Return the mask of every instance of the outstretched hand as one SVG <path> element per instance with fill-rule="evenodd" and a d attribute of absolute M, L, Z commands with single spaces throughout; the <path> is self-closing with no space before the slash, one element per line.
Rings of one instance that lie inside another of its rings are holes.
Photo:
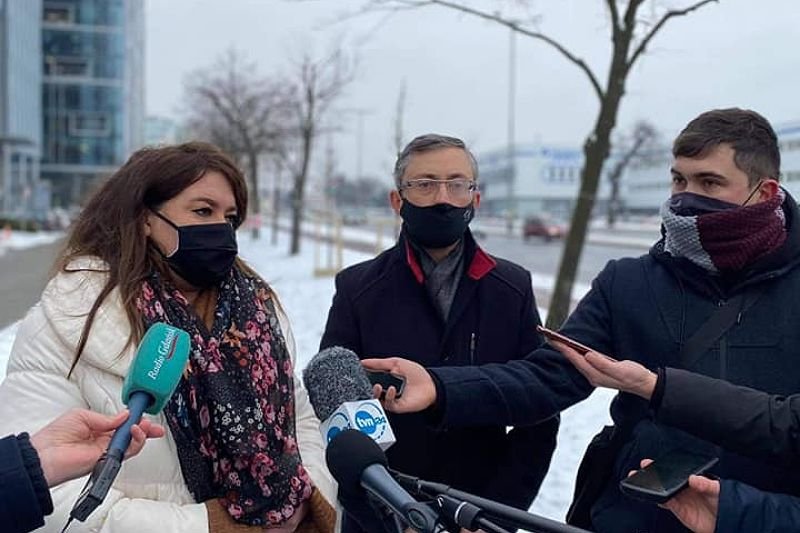
<path fill-rule="evenodd" d="M 557 341 L 551 340 L 547 341 L 564 355 L 593 386 L 613 389 L 634 394 L 649 400 L 653 393 L 657 379 L 657 375 L 638 363 L 630 360 L 619 361 L 599 352 L 591 351 L 583 355 L 566 345 Z"/>
<path fill-rule="evenodd" d="M 369 370 L 386 371 L 404 377 L 406 381 L 402 396 L 397 399 L 397 392 L 394 387 L 390 387 L 385 392 L 385 396 L 382 400 L 384 407 L 389 411 L 397 413 L 410 413 L 422 411 L 434 405 L 436 398 L 436 390 L 433 379 L 426 369 L 417 363 L 406 359 L 398 358 L 385 358 L 383 359 L 368 359 L 362 360 L 362 365 Z M 374 385 L 373 392 L 375 398 L 380 398 L 384 391 L 380 385 Z"/>
<path fill-rule="evenodd" d="M 68 480 L 87 474 L 107 448 L 114 430 L 127 420 L 128 412 L 123 411 L 114 416 L 104 415 L 84 409 L 73 409 L 54 420 L 30 437 L 31 443 L 37 451 L 48 486 L 52 487 Z M 158 438 L 164 436 L 166 430 L 161 426 L 144 419 L 131 428 L 131 443 L 125 455 L 127 459 L 141 452 L 147 438 Z"/>

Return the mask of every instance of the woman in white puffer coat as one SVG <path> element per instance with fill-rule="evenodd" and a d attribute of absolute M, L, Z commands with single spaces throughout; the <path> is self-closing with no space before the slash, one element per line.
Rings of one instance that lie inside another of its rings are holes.
<path fill-rule="evenodd" d="M 287 320 L 271 288 L 237 257 L 235 229 L 242 223 L 247 209 L 247 192 L 244 177 L 229 158 L 211 144 L 191 143 L 137 151 L 92 197 L 74 225 L 56 271 L 42 295 L 20 325 L 12 351 L 6 379 L 0 386 L 0 434 L 36 430 L 73 406 L 110 414 L 120 412 L 122 383 L 144 331 L 155 322 L 165 322 L 188 331 L 192 340 L 191 358 L 175 394 L 155 420 L 168 429 L 166 438 L 150 442 L 140 455 L 125 462 L 105 502 L 83 523 L 72 523 L 71 532 L 139 533 L 143 531 L 188 532 L 262 531 L 278 533 L 334 531 L 335 488 L 324 463 L 324 449 L 317 421 L 300 380 L 294 378 L 294 344 Z M 67 483 L 53 491 L 54 511 L 43 530 L 60 532 L 84 483 L 84 479 Z"/>

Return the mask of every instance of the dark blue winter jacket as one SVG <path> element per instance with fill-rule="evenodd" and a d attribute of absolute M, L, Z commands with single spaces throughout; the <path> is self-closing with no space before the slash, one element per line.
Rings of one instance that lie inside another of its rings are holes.
<path fill-rule="evenodd" d="M 795 533 L 800 530 L 800 499 L 790 495 L 770 493 L 759 490 L 745 484 L 727 480 L 722 480 L 716 529 L 714 533 L 738 533 L 747 532 L 770 533 Z"/>
<path fill-rule="evenodd" d="M 426 291 L 423 272 L 412 248 L 401 234 L 397 245 L 374 258 L 344 270 L 336 277 L 336 291 L 320 348 L 338 345 L 351 349 L 363 358 L 400 356 L 416 361 L 429 368 L 445 365 L 464 367 L 522 358 L 543 343 L 535 327 L 540 323 L 529 272 L 516 264 L 485 254 L 467 231 L 464 242 L 465 265 L 446 324 L 442 319 Z M 476 427 L 440 431 L 432 428 L 424 415 L 390 415 L 389 419 L 398 441 L 387 451 L 390 466 L 402 472 L 441 483 L 524 509 L 530 505 L 546 473 L 555 444 L 559 418 L 553 417 L 533 428 L 531 423 L 518 424 L 508 433 L 504 421 L 485 420 Z"/>
<path fill-rule="evenodd" d="M 789 195 L 783 205 L 788 231 L 786 243 L 735 277 L 717 278 L 686 261 L 670 257 L 658 243 L 647 256 L 611 261 L 593 282 L 592 287 L 565 324 L 562 333 L 618 359 L 636 360 L 651 369 L 668 366 L 682 368 L 677 356 L 682 346 L 718 307 L 746 287 L 758 285 L 764 288 L 761 296 L 720 340 L 688 370 L 775 394 L 786 395 L 800 391 L 800 227 L 796 203 Z M 588 397 L 593 388 L 573 366 L 556 351 L 546 345 L 530 354 L 525 360 L 476 368 L 441 368 L 432 370 L 438 389 L 438 408 L 442 415 L 441 427 L 455 428 L 485 423 L 529 424 L 544 419 Z M 720 456 L 720 461 L 714 473 L 722 478 L 738 480 L 766 491 L 800 494 L 800 474 L 716 448 L 713 444 L 657 422 L 645 400 L 622 392 L 612 401 L 611 414 L 616 424 L 632 426 L 632 433 L 617 456 L 609 482 L 591 510 L 593 526 L 597 532 L 668 532 L 685 530 L 669 512 L 622 496 L 617 484 L 630 470 L 638 468 L 641 458 L 656 458 L 678 446 Z"/>
<path fill-rule="evenodd" d="M 16 436 L 10 436 L 0 439 L 0 530 L 4 533 L 20 533 L 34 530 L 44 525 L 43 517 L 53 512 L 53 505 L 37 454 L 30 443 L 27 433 Z"/>
<path fill-rule="evenodd" d="M 677 369 L 668 368 L 659 376 L 659 387 L 662 391 L 661 397 L 651 403 L 656 413 L 657 420 L 723 446 L 729 451 L 733 451 L 793 470 L 800 466 L 800 393 L 788 396 L 772 395 L 749 388 L 735 386 L 724 381 Z M 730 533 L 746 531 L 769 533 L 800 531 L 800 499 L 789 495 L 765 492 L 735 481 L 721 480 L 721 486 L 716 533 Z"/>

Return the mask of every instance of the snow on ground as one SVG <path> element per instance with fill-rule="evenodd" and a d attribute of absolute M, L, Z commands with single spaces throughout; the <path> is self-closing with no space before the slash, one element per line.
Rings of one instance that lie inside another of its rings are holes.
<path fill-rule="evenodd" d="M 287 255 L 288 244 L 285 235 L 281 233 L 278 246 L 268 245 L 266 239 L 254 242 L 249 235 L 240 232 L 238 237 L 240 246 L 240 256 L 252 266 L 274 289 L 289 318 L 297 345 L 297 365 L 299 370 L 318 352 L 319 344 L 325 325 L 329 308 L 334 292 L 333 277 L 315 277 L 313 273 L 315 266 L 315 246 L 320 258 L 327 258 L 328 246 L 306 240 L 302 242 L 301 254 L 293 257 Z M 372 256 L 343 249 L 343 262 L 345 266 L 369 259 Z M 323 263 L 315 267 L 325 267 Z"/>
<path fill-rule="evenodd" d="M 328 257 L 327 247 L 304 239 L 301 255 L 288 257 L 286 237 L 282 234 L 278 247 L 270 245 L 266 238 L 259 241 L 253 241 L 248 233 L 239 233 L 240 255 L 254 267 L 274 288 L 290 319 L 297 344 L 297 366 L 300 371 L 312 356 L 317 353 L 334 289 L 333 279 L 329 277 L 314 277 L 314 268 L 325 265 L 315 265 L 315 246 L 319 257 Z M 563 520 L 572 495 L 575 476 L 580 459 L 590 439 L 609 420 L 608 405 L 612 395 L 610 391 L 598 390 L 587 400 L 563 412 L 557 447 L 548 475 L 531 510 L 552 519 Z M 0 382 L 4 378 L 6 365 L 17 327 L 15 323 L 0 332 Z M 366 254 L 344 250 L 343 263 L 349 265 L 370 258 Z M 534 288 L 551 288 L 552 278 L 536 275 L 534 279 Z M 584 286 L 576 289 L 576 298 L 589 288 Z M 546 310 L 541 309 L 540 313 L 545 316 Z"/>
<path fill-rule="evenodd" d="M 5 378 L 6 368 L 8 361 L 8 359 L 16 333 L 18 327 L 18 323 L 16 323 L 0 331 L 0 383 Z"/>
<path fill-rule="evenodd" d="M 33 233 L 29 232 L 0 230 L 0 256 L 8 251 L 28 248 L 53 242 L 64 236 L 63 232 L 58 232 L 54 231 Z"/>

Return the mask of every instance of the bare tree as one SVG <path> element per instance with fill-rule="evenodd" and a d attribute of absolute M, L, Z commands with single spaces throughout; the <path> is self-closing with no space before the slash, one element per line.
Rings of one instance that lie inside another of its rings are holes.
<path fill-rule="evenodd" d="M 293 92 L 291 100 L 291 115 L 292 125 L 288 131 L 293 134 L 293 146 L 286 151 L 286 157 L 293 181 L 292 194 L 292 217 L 290 251 L 291 255 L 299 254 L 300 248 L 301 224 L 305 207 L 305 193 L 312 155 L 327 114 L 330 110 L 332 105 L 343 93 L 346 87 L 354 78 L 354 65 L 342 50 L 341 46 L 337 46 L 327 55 L 317 59 L 306 53 L 301 60 L 295 64 L 292 80 Z"/>
<path fill-rule="evenodd" d="M 274 167 L 272 200 L 271 241 L 271 245 L 276 245 L 278 241 L 279 221 L 280 208 L 281 204 L 280 200 L 281 194 L 281 185 L 284 168 L 284 160 L 280 157 L 275 157 L 273 160 Z"/>
<path fill-rule="evenodd" d="M 283 83 L 260 77 L 254 64 L 246 60 L 240 52 L 229 50 L 211 66 L 193 73 L 187 80 L 185 90 L 188 102 L 191 107 L 188 124 L 193 136 L 206 139 L 230 153 L 246 170 L 249 192 L 249 214 L 255 221 L 260 221 L 261 207 L 259 180 L 259 161 L 262 155 L 278 152 L 288 108 L 288 95 Z M 260 222 L 253 226 L 253 238 L 260 237 Z"/>
<path fill-rule="evenodd" d="M 360 12 L 401 11 L 436 6 L 450 9 L 507 27 L 518 33 L 549 46 L 584 73 L 599 103 L 599 107 L 593 128 L 583 143 L 584 163 L 581 175 L 581 185 L 561 259 L 559 270 L 549 309 L 547 323 L 551 327 L 559 327 L 567 317 L 571 302 L 571 294 L 590 218 L 595 202 L 602 169 L 610 149 L 610 137 L 616 123 L 619 107 L 624 95 L 629 74 L 660 30 L 672 19 L 687 15 L 717 0 L 696 0 L 681 8 L 658 9 L 658 4 L 653 0 L 652 16 L 642 16 L 640 9 L 648 0 L 603 0 L 610 21 L 612 48 L 607 79 L 603 85 L 595 72 L 583 59 L 572 52 L 557 39 L 535 29 L 536 17 L 528 17 L 525 21 L 507 16 L 495 9 L 482 10 L 454 0 L 367 0 Z M 519 7 L 529 3 L 524 0 L 514 2 Z"/>
<path fill-rule="evenodd" d="M 631 163 L 642 158 L 644 152 L 652 148 L 658 138 L 658 132 L 653 124 L 644 120 L 639 120 L 634 124 L 631 133 L 621 136 L 617 144 L 617 158 L 608 174 L 611 188 L 609 197 L 607 213 L 607 222 L 609 227 L 613 227 L 621 210 L 620 188 L 622 175 Z"/>

